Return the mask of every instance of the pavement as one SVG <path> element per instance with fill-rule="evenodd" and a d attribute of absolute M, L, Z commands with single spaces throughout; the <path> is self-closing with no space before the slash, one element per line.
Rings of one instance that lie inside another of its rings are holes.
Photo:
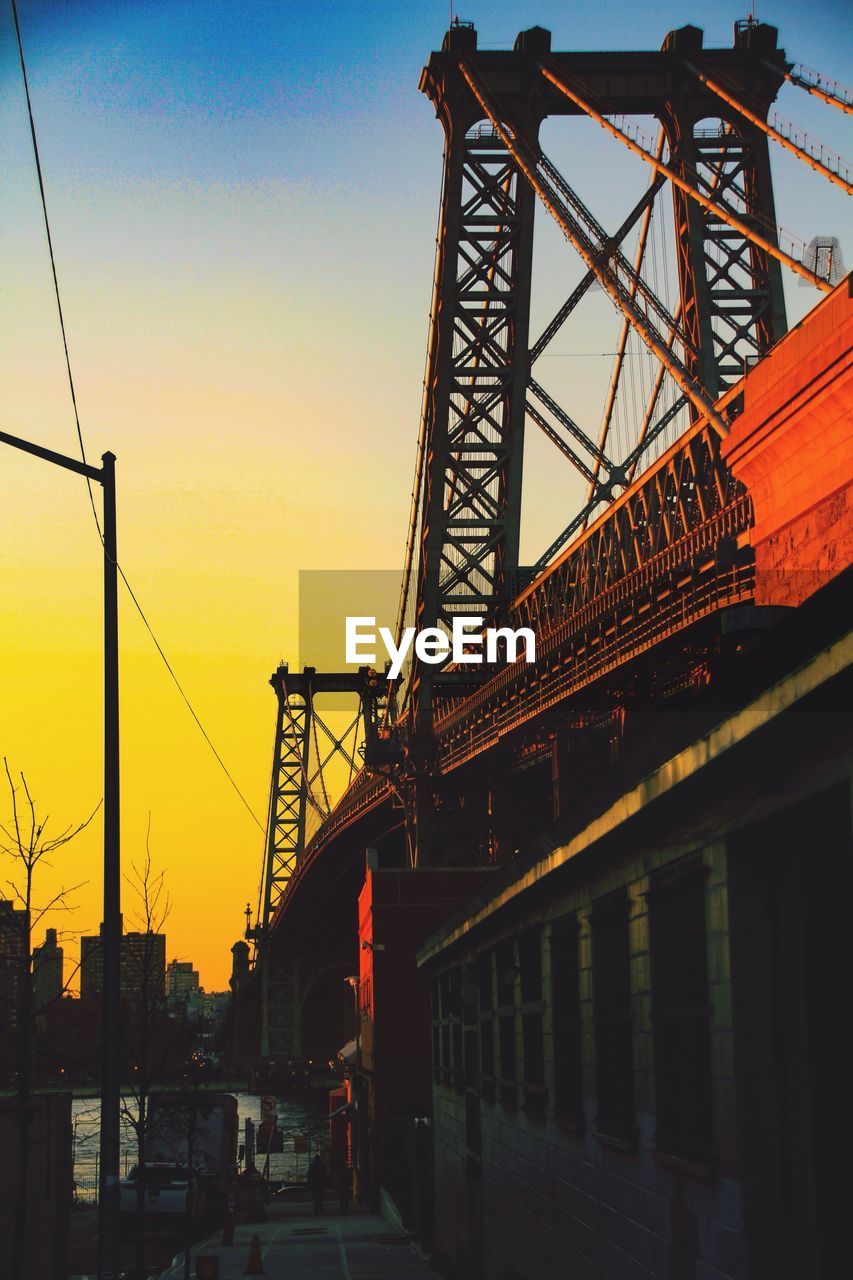
<path fill-rule="evenodd" d="M 315 1217 L 302 1205 L 270 1206 L 268 1222 L 236 1226 L 233 1246 L 221 1246 L 221 1231 L 193 1248 L 191 1274 L 194 1280 L 198 1255 L 213 1255 L 219 1258 L 219 1280 L 241 1280 L 246 1273 L 253 1234 L 258 1236 L 264 1275 L 271 1280 L 439 1280 L 438 1274 L 418 1251 L 412 1237 L 385 1221 L 382 1217 L 357 1211 L 344 1215 L 327 1212 Z M 184 1260 L 182 1255 L 161 1275 L 160 1280 L 184 1280 Z"/>

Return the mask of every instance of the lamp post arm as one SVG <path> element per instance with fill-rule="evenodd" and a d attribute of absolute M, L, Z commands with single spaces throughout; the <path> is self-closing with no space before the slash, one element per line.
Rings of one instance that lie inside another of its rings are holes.
<path fill-rule="evenodd" d="M 4 443 L 93 480 L 102 484 L 104 477 L 102 471 L 85 463 L 0 430 L 0 443 Z"/>

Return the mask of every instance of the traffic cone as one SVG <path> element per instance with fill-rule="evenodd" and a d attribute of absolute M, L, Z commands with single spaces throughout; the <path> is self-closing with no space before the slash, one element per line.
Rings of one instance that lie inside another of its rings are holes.
<path fill-rule="evenodd" d="M 252 1237 L 247 1264 L 244 1272 L 244 1276 L 253 1276 L 265 1274 L 262 1258 L 259 1237 L 256 1232 Z"/>

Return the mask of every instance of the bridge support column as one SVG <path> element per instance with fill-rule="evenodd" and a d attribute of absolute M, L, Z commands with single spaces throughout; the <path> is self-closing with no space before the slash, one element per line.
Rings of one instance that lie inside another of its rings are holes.
<path fill-rule="evenodd" d="M 303 971 L 307 961 L 295 950 L 279 944 L 275 940 L 266 949 L 262 963 L 262 1022 L 261 1057 L 265 1059 L 280 1057 L 302 1057 L 301 1024 L 301 992 L 303 985 Z"/>
<path fill-rule="evenodd" d="M 517 587 L 525 403 L 529 372 L 529 318 L 535 196 L 500 137 L 493 131 L 451 56 L 441 82 L 423 81 L 445 130 L 444 174 L 425 410 L 427 446 L 418 571 L 417 626 L 449 629 L 454 615 L 465 614 L 491 619 Z M 421 664 L 414 675 L 415 732 L 428 744 L 432 731 L 433 668 Z M 449 53 L 465 54 L 476 50 L 476 32 L 462 25 L 448 31 L 444 46 Z M 522 119 L 512 123 L 535 141 L 541 116 L 536 95 L 530 95 Z M 419 841 L 418 866 L 430 863 L 429 842 Z"/>
<path fill-rule="evenodd" d="M 355 960 L 342 955 L 310 955 L 305 953 L 304 938 L 290 943 L 273 934 L 269 946 L 265 948 L 261 966 L 262 1001 L 260 1059 L 265 1062 L 307 1058 L 327 1059 L 341 1048 L 349 1034 L 352 1021 L 351 996 L 344 981 L 354 970 Z"/>
<path fill-rule="evenodd" d="M 765 354 L 787 331 L 780 262 L 673 185 L 674 218 L 683 325 L 697 355 L 687 354 L 688 367 L 713 400 L 743 375 L 745 363 Z M 684 76 L 679 88 L 659 111 L 669 144 L 672 166 L 680 176 L 751 224 L 774 244 L 778 242 L 767 135 L 706 89 L 689 69 L 693 62 L 702 63 L 702 32 L 689 26 L 669 34 L 663 48 L 685 59 Z M 747 72 L 751 107 L 766 117 L 782 78 L 767 61 L 776 53 L 776 31 L 770 26 L 755 27 L 739 31 L 735 40 L 751 54 Z"/>

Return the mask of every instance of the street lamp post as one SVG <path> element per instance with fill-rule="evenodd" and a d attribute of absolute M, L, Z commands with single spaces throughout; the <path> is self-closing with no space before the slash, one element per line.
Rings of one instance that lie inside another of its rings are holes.
<path fill-rule="evenodd" d="M 120 1066 L 119 1053 L 121 929 L 120 900 L 118 631 L 118 603 L 115 477 L 115 456 L 109 452 L 103 454 L 101 469 L 1 431 L 0 441 L 101 484 L 103 492 L 104 606 L 104 849 L 102 1051 L 98 1241 L 98 1280 L 118 1280 L 118 1224 L 120 1187 Z"/>

